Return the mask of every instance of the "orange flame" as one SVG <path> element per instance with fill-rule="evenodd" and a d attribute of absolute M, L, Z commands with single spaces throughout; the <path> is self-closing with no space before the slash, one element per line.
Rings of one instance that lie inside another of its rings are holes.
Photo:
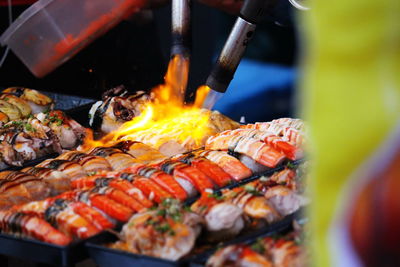
<path fill-rule="evenodd" d="M 195 148 L 202 146 L 205 138 L 213 132 L 208 125 L 210 115 L 210 111 L 202 110 L 201 107 L 210 89 L 206 86 L 202 86 L 197 90 L 195 103 L 191 105 L 184 105 L 184 95 L 188 80 L 189 66 L 189 60 L 181 56 L 177 55 L 172 58 L 169 64 L 167 72 L 165 76 L 165 83 L 156 87 L 152 91 L 155 97 L 154 101 L 148 103 L 140 115 L 125 123 L 116 131 L 110 133 L 99 140 L 94 140 L 92 132 L 88 134 L 81 149 L 84 150 L 99 146 L 110 146 L 118 140 L 133 140 L 140 141 L 157 148 L 164 143 L 170 140 L 174 140 L 186 147 Z"/>

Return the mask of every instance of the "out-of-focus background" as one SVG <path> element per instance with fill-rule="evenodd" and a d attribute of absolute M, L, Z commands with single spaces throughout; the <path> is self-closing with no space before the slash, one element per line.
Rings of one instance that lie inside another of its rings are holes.
<path fill-rule="evenodd" d="M 36 78 L 11 51 L 0 69 L 0 87 L 21 86 L 43 90 L 98 99 L 103 91 L 122 84 L 133 91 L 148 90 L 161 83 L 169 60 L 170 45 L 171 9 L 170 4 L 154 10 L 142 12 L 122 22 L 57 69 L 43 78 Z M 228 91 L 215 108 L 238 121 L 243 115 L 247 121 L 267 121 L 275 118 L 293 115 L 293 84 L 296 77 L 295 67 L 297 55 L 296 30 L 292 22 L 292 10 L 288 1 L 284 1 L 259 26 L 242 62 Z M 192 19 L 193 31 L 193 46 L 189 87 L 187 91 L 187 101 L 192 100 L 196 88 L 204 83 L 228 35 L 236 17 L 218 10 L 194 2 Z M 0 33 L 8 27 L 8 11 L 6 6 L 0 6 Z M 14 19 L 30 5 L 13 5 L 13 15 Z M 1 56 L 6 49 L 2 48 Z"/>

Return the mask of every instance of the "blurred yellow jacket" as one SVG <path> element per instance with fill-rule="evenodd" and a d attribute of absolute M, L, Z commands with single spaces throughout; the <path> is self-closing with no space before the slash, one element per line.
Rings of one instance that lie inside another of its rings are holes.
<path fill-rule="evenodd" d="M 302 14 L 300 23 L 304 30 L 303 44 L 305 55 L 303 59 L 302 102 L 303 115 L 310 126 L 310 151 L 313 164 L 310 177 L 313 202 L 310 212 L 314 266 L 323 267 L 333 266 L 330 248 L 329 232 L 338 209 L 338 205 L 351 174 L 375 151 L 398 121 L 400 113 L 400 0 L 344 0 L 326 1 L 316 0 L 311 2 L 311 10 Z"/>

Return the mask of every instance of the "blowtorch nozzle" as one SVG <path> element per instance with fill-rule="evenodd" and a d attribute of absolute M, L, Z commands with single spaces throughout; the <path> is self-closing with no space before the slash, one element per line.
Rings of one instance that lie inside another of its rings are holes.
<path fill-rule="evenodd" d="M 225 94 L 223 93 L 212 90 L 211 89 L 207 96 L 203 104 L 203 108 L 211 110 L 219 99 Z"/>
<path fill-rule="evenodd" d="M 212 89 L 207 97 L 204 106 L 206 108 L 213 107 L 215 103 L 227 89 L 241 60 L 249 42 L 253 36 L 257 24 L 262 18 L 266 7 L 267 9 L 268 0 L 246 0 L 243 6 L 239 16 L 236 21 L 216 63 L 213 68 L 205 84 Z"/>

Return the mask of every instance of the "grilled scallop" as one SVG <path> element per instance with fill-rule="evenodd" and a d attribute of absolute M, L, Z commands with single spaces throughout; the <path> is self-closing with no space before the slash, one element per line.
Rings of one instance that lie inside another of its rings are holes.
<path fill-rule="evenodd" d="M 51 109 L 53 102 L 53 100 L 47 96 L 41 93 L 36 90 L 26 88 L 18 87 L 11 87 L 4 90 L 3 93 L 9 93 L 17 96 L 27 101 L 27 102 L 30 106 L 32 110 L 32 113 L 35 114 Z"/>
<path fill-rule="evenodd" d="M 1 93 L 3 94 L 0 94 L 0 99 L 1 99 L 17 107 L 20 111 L 23 118 L 25 118 L 32 114 L 32 110 L 30 106 L 27 101 L 12 94 L 5 93 Z"/>
<path fill-rule="evenodd" d="M 18 107 L 5 101 L 0 99 L 0 112 L 4 113 L 7 115 L 10 120 L 17 120 L 22 118 L 22 116 L 21 112 L 18 108 Z"/>

